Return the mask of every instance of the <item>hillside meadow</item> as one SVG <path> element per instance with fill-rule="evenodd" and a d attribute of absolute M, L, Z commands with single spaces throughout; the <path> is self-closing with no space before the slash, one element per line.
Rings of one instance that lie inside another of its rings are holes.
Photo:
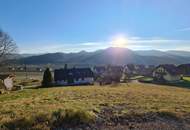
<path fill-rule="evenodd" d="M 21 91 L 17 91 L 6 94 L 0 95 L 0 122 L 2 129 L 42 129 L 74 128 L 91 129 L 133 129 L 137 128 L 168 129 L 166 128 L 177 129 L 181 128 L 185 129 L 189 129 L 190 117 L 190 89 L 149 84 L 137 83 L 130 83 L 128 84 L 118 84 L 107 86 L 100 86 L 96 85 L 92 86 L 81 86 L 63 87 L 41 88 L 28 88 Z"/>

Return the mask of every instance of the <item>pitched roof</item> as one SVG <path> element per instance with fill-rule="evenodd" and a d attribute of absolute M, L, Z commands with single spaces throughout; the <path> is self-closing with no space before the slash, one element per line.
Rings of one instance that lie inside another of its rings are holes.
<path fill-rule="evenodd" d="M 135 65 L 133 64 L 128 64 L 125 66 L 127 66 L 130 71 L 136 70 L 135 69 Z"/>
<path fill-rule="evenodd" d="M 110 66 L 107 68 L 113 72 L 123 72 L 124 67 L 122 66 Z"/>
<path fill-rule="evenodd" d="M 156 69 L 160 67 L 164 67 L 162 68 L 166 69 L 167 72 L 173 75 L 177 75 L 181 74 L 179 70 L 175 65 L 171 64 L 163 64 L 165 65 L 160 65 L 157 67 L 156 68 Z"/>
<path fill-rule="evenodd" d="M 67 79 L 69 75 L 70 77 L 71 75 L 75 78 L 77 78 L 84 77 L 82 78 L 87 77 L 93 77 L 93 73 L 91 69 L 89 68 L 74 68 L 70 69 L 58 69 L 54 71 L 54 76 L 55 80 L 62 79 Z"/>
<path fill-rule="evenodd" d="M 183 67 L 181 68 L 186 67 L 190 67 L 190 64 L 182 64 L 178 66 L 178 68 Z"/>
<path fill-rule="evenodd" d="M 100 71 L 105 71 L 106 69 L 106 67 L 104 66 L 95 66 L 93 69 L 99 72 Z"/>
<path fill-rule="evenodd" d="M 177 67 L 181 73 L 181 74 L 186 75 L 190 75 L 190 64 L 182 64 Z"/>

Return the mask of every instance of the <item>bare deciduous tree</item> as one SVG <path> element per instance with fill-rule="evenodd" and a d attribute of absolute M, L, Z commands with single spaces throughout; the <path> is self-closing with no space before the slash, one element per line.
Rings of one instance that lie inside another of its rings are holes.
<path fill-rule="evenodd" d="M 2 60 L 9 55 L 15 53 L 17 51 L 17 47 L 16 44 L 12 38 L 6 33 L 1 30 L 0 31 L 0 60 Z"/>

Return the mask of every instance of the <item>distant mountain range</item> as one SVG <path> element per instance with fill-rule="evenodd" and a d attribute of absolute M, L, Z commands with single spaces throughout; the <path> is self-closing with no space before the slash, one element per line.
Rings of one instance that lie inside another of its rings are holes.
<path fill-rule="evenodd" d="M 177 64 L 190 63 L 190 52 L 182 51 L 167 51 L 149 50 L 145 50 L 135 51 L 125 48 L 120 48 L 112 47 L 102 50 L 98 50 L 93 52 L 89 52 L 83 51 L 76 53 L 52 53 L 37 55 L 28 55 L 26 54 L 20 58 L 16 60 L 17 63 L 22 64 L 66 64 L 64 63 L 73 64 L 82 64 L 99 65 L 108 64 L 123 65 L 132 63 L 135 64 L 153 65 L 164 64 Z"/>
<path fill-rule="evenodd" d="M 153 50 L 138 50 L 140 51 L 135 51 L 136 53 L 142 56 L 177 56 L 186 57 L 190 57 L 190 52 L 186 51 L 171 51 L 173 50 L 169 51 L 165 51 Z"/>

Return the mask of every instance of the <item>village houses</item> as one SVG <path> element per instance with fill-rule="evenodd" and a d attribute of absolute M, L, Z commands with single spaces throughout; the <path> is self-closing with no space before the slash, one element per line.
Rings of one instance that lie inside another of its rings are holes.
<path fill-rule="evenodd" d="M 179 82 L 182 78 L 181 74 L 179 70 L 175 65 L 171 64 L 167 64 L 163 65 L 160 65 L 153 70 L 153 75 L 154 81 L 161 82 Z"/>

